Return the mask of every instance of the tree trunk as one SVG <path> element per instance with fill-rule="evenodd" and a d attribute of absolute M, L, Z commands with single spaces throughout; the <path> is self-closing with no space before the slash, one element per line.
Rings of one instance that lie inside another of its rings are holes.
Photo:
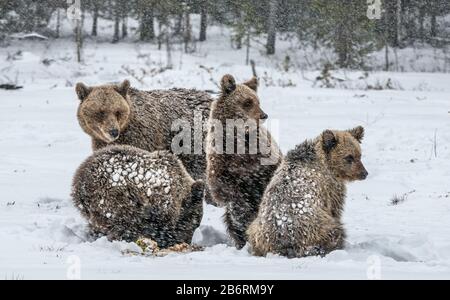
<path fill-rule="evenodd" d="M 385 71 L 389 71 L 389 65 L 390 67 L 389 58 L 389 47 L 387 42 L 386 41 L 385 48 Z"/>
<path fill-rule="evenodd" d="M 155 38 L 154 23 L 154 13 L 153 6 L 148 6 L 146 4 L 143 8 L 143 10 L 140 27 L 140 40 L 143 41 L 150 41 L 154 39 Z"/>
<path fill-rule="evenodd" d="M 242 44 L 243 34 L 242 34 L 239 32 L 235 37 L 236 49 L 240 50 L 241 48 L 242 50 Z"/>
<path fill-rule="evenodd" d="M 114 15 L 114 33 L 112 43 L 116 43 L 119 42 L 120 38 L 120 21 L 121 19 L 120 0 L 115 0 Z"/>
<path fill-rule="evenodd" d="M 56 30 L 56 38 L 59 38 L 60 36 L 61 19 L 61 10 L 59 7 L 57 10 Z"/>
<path fill-rule="evenodd" d="M 190 18 L 189 9 L 186 9 L 185 16 L 184 36 L 184 49 L 185 53 L 189 53 L 190 51 L 191 35 L 191 29 Z"/>
<path fill-rule="evenodd" d="M 37 30 L 36 25 L 37 27 L 38 21 L 38 16 L 39 18 L 38 9 L 40 4 L 37 2 L 33 2 L 29 5 L 33 5 L 33 9 L 30 11 L 36 12 L 31 16 L 27 16 L 26 20 L 29 21 L 26 23 L 28 23 L 26 27 L 26 31 L 32 32 L 36 32 Z"/>
<path fill-rule="evenodd" d="M 348 28 L 347 29 L 347 24 L 345 24 L 345 20 L 341 20 L 340 24 L 337 24 L 336 28 L 337 30 L 335 34 L 335 39 L 334 44 L 335 50 L 338 56 L 338 65 L 342 68 L 347 68 L 349 65 L 350 46 L 351 42 L 349 36 L 347 32 Z"/>
<path fill-rule="evenodd" d="M 269 7 L 268 31 L 268 35 L 266 48 L 267 52 L 268 55 L 272 55 L 275 54 L 276 31 L 276 20 L 278 4 L 277 0 L 270 0 Z"/>
<path fill-rule="evenodd" d="M 430 33 L 431 37 L 436 37 L 437 35 L 437 20 L 436 11 L 433 9 L 431 13 L 431 31 Z"/>
<path fill-rule="evenodd" d="M 183 13 L 181 13 L 177 15 L 175 24 L 173 33 L 175 36 L 179 36 L 182 32 L 183 22 L 184 16 L 183 18 Z"/>
<path fill-rule="evenodd" d="M 425 8 L 422 4 L 419 8 L 419 37 L 421 41 L 424 41 L 425 35 L 424 25 L 425 17 Z"/>
<path fill-rule="evenodd" d="M 400 46 L 402 37 L 401 37 L 402 15 L 402 2 L 401 0 L 397 0 L 396 11 L 396 47 L 398 47 Z"/>
<path fill-rule="evenodd" d="M 76 19 L 75 35 L 76 43 L 77 62 L 80 63 L 81 63 L 82 59 L 82 49 L 83 43 L 82 32 L 81 19 Z"/>
<path fill-rule="evenodd" d="M 342 48 L 340 48 L 340 51 L 338 53 L 338 64 L 341 68 L 345 68 L 348 67 L 347 56 L 347 52 Z"/>
<path fill-rule="evenodd" d="M 241 24 L 244 22 L 243 13 L 241 10 L 235 10 L 233 11 L 235 18 L 235 27 L 233 31 L 234 31 L 232 38 L 232 43 L 234 43 L 233 46 L 235 46 L 238 50 L 242 49 L 242 41 L 244 34 Z"/>
<path fill-rule="evenodd" d="M 168 69 L 172 69 L 173 67 L 171 50 L 170 35 L 170 28 L 168 24 L 166 26 L 164 37 L 165 36 L 166 49 L 167 57 L 167 63 L 166 68 Z"/>
<path fill-rule="evenodd" d="M 127 37 L 128 35 L 128 23 L 127 25 L 128 19 L 128 1 L 126 1 L 122 0 L 121 3 L 120 9 L 121 13 L 122 25 L 122 39 Z"/>
<path fill-rule="evenodd" d="M 84 7 L 82 5 L 81 8 L 81 34 L 83 34 L 83 30 L 85 23 L 86 18 L 85 11 Z"/>
<path fill-rule="evenodd" d="M 128 19 L 126 15 L 124 17 L 123 15 L 122 24 L 122 38 L 126 38 L 128 35 L 128 28 L 127 23 Z"/>
<path fill-rule="evenodd" d="M 250 31 L 251 30 L 247 29 L 246 38 L 246 65 L 249 65 L 250 61 L 250 45 L 251 47 L 250 38 Z"/>
<path fill-rule="evenodd" d="M 92 26 L 92 30 L 91 35 L 95 37 L 98 33 L 98 25 L 99 9 L 98 5 L 96 1 L 94 1 L 93 21 Z"/>
<path fill-rule="evenodd" d="M 388 36 L 389 22 L 387 17 L 385 17 L 385 27 L 386 25 L 385 32 L 385 71 L 389 71 L 389 47 Z"/>
<path fill-rule="evenodd" d="M 417 13 L 416 8 L 406 6 L 405 9 L 404 21 L 405 25 L 405 39 L 410 45 L 411 41 L 418 39 L 417 38 L 417 23 L 416 21 L 417 17 Z"/>
<path fill-rule="evenodd" d="M 158 50 L 160 50 L 162 49 L 162 45 L 164 36 L 165 33 L 163 32 L 162 25 L 162 21 L 160 18 L 158 21 Z"/>
<path fill-rule="evenodd" d="M 200 30 L 199 41 L 201 42 L 206 41 L 207 23 L 207 18 L 208 2 L 207 0 L 203 0 L 201 4 L 201 9 L 200 7 L 201 13 L 200 26 Z"/>

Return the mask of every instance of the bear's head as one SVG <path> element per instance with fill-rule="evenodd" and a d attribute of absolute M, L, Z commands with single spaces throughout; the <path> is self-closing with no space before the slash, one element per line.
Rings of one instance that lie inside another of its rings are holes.
<path fill-rule="evenodd" d="M 257 121 L 261 120 L 265 120 L 269 117 L 261 108 L 259 98 L 257 94 L 258 81 L 256 77 L 242 84 L 236 84 L 234 77 L 230 75 L 224 75 L 221 81 L 221 95 L 218 101 L 221 103 L 226 118 L 231 119 L 253 120 Z"/>
<path fill-rule="evenodd" d="M 81 101 L 78 110 L 78 120 L 83 130 L 92 137 L 100 140 L 106 143 L 111 143 L 118 139 L 121 133 L 128 125 L 130 114 L 130 105 L 128 97 L 128 93 L 130 86 L 129 80 L 125 80 L 124 82 L 118 85 L 107 85 L 103 86 L 89 87 L 82 83 L 76 84 L 76 92 L 80 101 Z"/>
<path fill-rule="evenodd" d="M 337 131 L 325 130 L 321 136 L 321 142 L 323 150 L 325 154 L 325 159 L 326 163 L 333 173 L 337 178 L 346 181 L 363 180 L 367 178 L 368 174 L 361 160 L 361 149 L 360 144 L 364 136 L 364 128 L 360 126 L 346 131 Z"/>

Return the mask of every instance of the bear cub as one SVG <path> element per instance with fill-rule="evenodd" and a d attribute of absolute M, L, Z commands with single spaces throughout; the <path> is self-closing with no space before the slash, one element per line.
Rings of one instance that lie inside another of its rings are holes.
<path fill-rule="evenodd" d="M 221 205 L 225 206 L 224 220 L 229 234 L 239 249 L 245 246 L 247 241 L 246 230 L 256 216 L 264 190 L 272 177 L 281 160 L 281 151 L 265 127 L 260 124 L 260 120 L 265 120 L 269 116 L 261 110 L 259 99 L 256 93 L 258 84 L 256 78 L 242 84 L 236 84 L 235 79 L 230 75 L 225 75 L 221 81 L 221 96 L 212 104 L 208 128 L 207 147 L 207 181 L 214 201 Z M 230 122 L 237 125 L 229 127 Z M 238 145 L 242 145 L 240 153 Z"/>
<path fill-rule="evenodd" d="M 157 242 L 159 247 L 164 248 L 183 243 L 190 243 L 195 229 L 199 226 L 203 213 L 203 193 L 204 185 L 202 181 L 194 181 L 185 169 L 182 163 L 172 154 L 167 151 L 160 151 L 150 152 L 129 146 L 120 145 L 107 147 L 96 152 L 85 161 L 78 169 L 73 180 L 72 191 L 73 202 L 87 220 L 94 235 L 104 235 L 110 240 L 121 240 L 133 242 L 141 238 L 148 238 Z"/>
<path fill-rule="evenodd" d="M 324 255 L 329 252 L 344 247 L 345 232 L 341 220 L 346 193 L 346 182 L 364 179 L 369 175 L 361 161 L 361 151 L 360 144 L 364 135 L 364 128 L 360 126 L 346 131 L 336 131 L 326 130 L 319 137 L 312 141 L 306 141 L 288 153 L 272 179 L 265 192 L 258 215 L 248 230 L 248 237 L 254 255 L 264 256 L 268 253 L 273 253 L 289 257 L 301 257 L 311 255 Z"/>

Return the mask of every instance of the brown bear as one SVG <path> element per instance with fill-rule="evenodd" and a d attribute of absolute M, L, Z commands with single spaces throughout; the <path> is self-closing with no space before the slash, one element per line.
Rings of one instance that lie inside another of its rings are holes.
<path fill-rule="evenodd" d="M 273 174 L 281 161 L 281 151 L 265 127 L 260 124 L 260 119 L 265 120 L 268 116 L 261 109 L 259 99 L 256 93 L 258 83 L 256 77 L 243 84 L 237 85 L 232 75 L 225 75 L 221 81 L 221 96 L 212 104 L 210 116 L 206 150 L 207 154 L 207 182 L 214 200 L 225 207 L 224 219 L 229 234 L 239 249 L 245 245 L 247 240 L 246 235 L 247 228 L 256 216 L 263 193 Z M 241 128 L 233 126 L 241 122 Z M 226 154 L 220 147 L 226 146 Z M 238 149 L 240 144 L 242 149 Z"/>
<path fill-rule="evenodd" d="M 311 255 L 324 255 L 329 252 L 343 247 L 345 235 L 341 219 L 346 193 L 345 183 L 356 180 L 363 180 L 369 175 L 361 161 L 361 151 L 360 144 L 364 135 L 364 127 L 357 127 L 347 131 L 336 131 L 326 130 L 319 137 L 312 141 L 306 141 L 288 153 L 265 191 L 258 215 L 248 230 L 248 236 L 252 251 L 255 255 L 264 256 L 268 253 L 274 253 L 289 257 L 301 257 Z"/>
<path fill-rule="evenodd" d="M 167 151 L 160 151 L 150 152 L 126 145 L 109 146 L 95 152 L 77 170 L 73 180 L 72 195 L 74 203 L 87 220 L 94 236 L 103 235 L 112 240 L 121 240 L 133 242 L 141 238 L 147 238 L 156 241 L 159 247 L 164 248 L 183 243 L 190 243 L 195 229 L 199 226 L 203 212 L 203 193 L 204 185 L 202 181 L 194 181 L 178 158 L 174 155 Z"/>
<path fill-rule="evenodd" d="M 201 122 L 206 124 L 213 99 L 205 92 L 187 89 L 180 89 L 141 91 L 130 87 L 130 81 L 126 80 L 119 85 L 108 85 L 89 87 L 82 83 L 76 84 L 76 92 L 80 101 L 77 114 L 79 124 L 86 133 L 92 137 L 92 146 L 94 151 L 109 145 L 129 145 L 152 152 L 158 150 L 172 150 L 172 139 L 180 133 L 179 128 L 172 128 L 177 120 L 184 120 L 194 129 L 195 115 L 199 116 Z M 191 144 L 188 153 L 176 153 L 194 179 L 205 179 L 206 160 L 202 142 L 195 138 L 195 134 L 192 134 Z M 201 138 L 206 138 L 206 132 L 201 124 Z M 195 143 L 200 144 L 200 151 L 194 152 Z M 205 201 L 210 202 L 210 197 L 206 197 Z"/>

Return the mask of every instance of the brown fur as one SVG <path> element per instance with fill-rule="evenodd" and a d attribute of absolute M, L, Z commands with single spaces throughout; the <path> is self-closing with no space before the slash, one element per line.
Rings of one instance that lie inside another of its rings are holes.
<path fill-rule="evenodd" d="M 187 172 L 181 162 L 173 155 L 166 151 L 159 151 L 151 153 L 134 147 L 123 146 L 109 146 L 96 152 L 83 163 L 77 171 L 73 181 L 72 195 L 74 203 L 88 222 L 93 233 L 106 236 L 111 240 L 118 240 L 135 241 L 140 238 L 149 238 L 155 240 L 160 247 L 167 247 L 180 243 L 190 243 L 194 231 L 199 225 L 202 217 L 203 209 L 202 202 L 204 185 L 201 181 L 195 182 Z"/>
<path fill-rule="evenodd" d="M 77 84 L 76 89 L 80 102 L 77 114 L 80 125 L 85 132 L 92 137 L 92 146 L 94 151 L 109 145 L 131 145 L 151 152 L 157 150 L 171 150 L 171 144 L 173 137 L 179 132 L 172 132 L 171 128 L 174 121 L 178 119 L 183 119 L 193 125 L 194 111 L 198 110 L 203 117 L 203 122 L 207 123 L 212 99 L 207 93 L 195 90 L 181 89 L 142 91 L 131 88 L 128 80 L 119 85 L 109 85 L 89 87 L 81 83 Z M 205 179 L 206 159 L 203 150 L 201 154 L 182 154 L 178 156 L 194 179 Z M 206 130 L 203 135 L 206 139 Z M 206 201 L 210 202 L 207 196 Z"/>
<path fill-rule="evenodd" d="M 346 182 L 366 179 L 367 173 L 361 161 L 361 149 L 359 144 L 363 138 L 364 130 L 361 126 L 348 131 L 334 131 L 326 130 L 315 141 L 307 141 L 299 145 L 287 154 L 286 158 L 276 172 L 265 192 L 258 215 L 247 231 L 252 250 L 255 255 L 263 256 L 270 252 L 290 257 L 299 257 L 310 255 L 324 254 L 344 246 L 345 231 L 342 225 L 341 219 L 346 193 Z"/>
<path fill-rule="evenodd" d="M 230 75 L 225 75 L 221 81 L 222 95 L 212 104 L 207 143 L 207 181 L 214 200 L 219 203 L 226 206 L 226 212 L 224 218 L 230 235 L 238 248 L 242 248 L 246 242 L 246 229 L 256 216 L 263 193 L 273 174 L 281 160 L 281 152 L 267 131 L 262 125 L 255 129 L 260 131 L 258 138 L 269 144 L 275 157 L 273 163 L 269 165 L 262 165 L 261 160 L 269 156 L 259 151 L 255 154 L 248 154 L 248 148 L 244 154 L 219 154 L 214 151 L 214 127 L 211 120 L 218 120 L 223 126 L 225 132 L 227 119 L 258 120 L 268 116 L 262 111 L 256 91 L 256 79 L 240 85 L 236 84 L 234 78 Z M 248 144 L 248 137 L 252 132 L 248 131 L 244 141 Z M 235 145 L 238 137 L 234 135 Z M 226 132 L 223 143 L 225 143 Z"/>

